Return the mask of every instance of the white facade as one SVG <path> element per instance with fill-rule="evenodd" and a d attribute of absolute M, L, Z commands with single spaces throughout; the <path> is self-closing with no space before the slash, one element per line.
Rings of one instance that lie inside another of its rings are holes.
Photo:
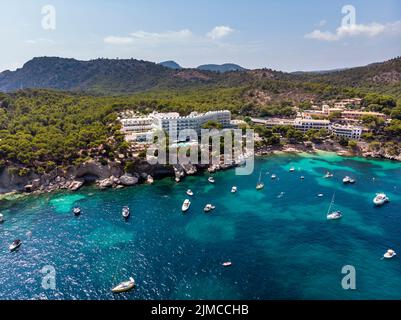
<path fill-rule="evenodd" d="M 146 141 L 147 135 L 153 128 L 152 119 L 148 117 L 134 117 L 136 118 L 122 119 L 121 122 L 123 127 L 122 130 L 126 136 L 126 140 L 131 141 Z"/>
<path fill-rule="evenodd" d="M 134 117 L 120 120 L 123 126 L 122 130 L 126 135 L 126 139 L 130 141 L 146 141 L 148 134 L 155 130 L 163 130 L 174 135 L 178 134 L 180 131 L 190 129 L 195 130 L 199 135 L 203 125 L 209 121 L 215 121 L 221 124 L 223 128 L 229 128 L 231 125 L 231 112 L 226 110 L 221 111 L 212 111 L 204 113 L 200 113 L 194 112 L 187 116 L 180 116 L 177 112 L 169 113 L 160 113 L 154 112 L 146 117 Z"/>
<path fill-rule="evenodd" d="M 194 130 L 199 134 L 203 124 L 207 123 L 209 121 L 215 121 L 221 124 L 225 128 L 230 127 L 231 117 L 231 112 L 226 110 L 219 111 L 212 111 L 204 113 L 200 113 L 194 112 L 187 116 L 181 116 L 177 113 L 153 113 L 148 116 L 153 120 L 153 125 L 155 129 L 160 129 L 164 130 L 168 132 L 171 130 L 174 132 L 179 132 L 183 130 L 189 129 Z"/>
<path fill-rule="evenodd" d="M 324 129 L 329 130 L 330 125 L 330 121 L 328 120 L 324 120 L 304 119 L 299 119 L 299 118 L 294 120 L 294 127 L 299 130 L 306 132 L 313 129 L 316 130 Z"/>
<path fill-rule="evenodd" d="M 360 140 L 361 136 L 363 132 L 363 128 L 361 127 L 354 126 L 350 125 L 345 125 L 333 124 L 330 129 L 332 133 L 338 137 L 343 137 L 349 139 Z"/>

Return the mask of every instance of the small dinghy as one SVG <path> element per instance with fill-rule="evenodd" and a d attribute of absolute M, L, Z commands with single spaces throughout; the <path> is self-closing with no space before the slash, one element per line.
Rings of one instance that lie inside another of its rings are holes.
<path fill-rule="evenodd" d="M 130 291 L 135 287 L 135 280 L 131 277 L 130 276 L 129 280 L 121 283 L 115 287 L 110 290 L 114 293 L 122 293 Z"/>
<path fill-rule="evenodd" d="M 128 206 L 125 206 L 124 208 L 123 206 L 122 213 L 123 218 L 127 220 L 130 216 L 130 210 Z"/>
<path fill-rule="evenodd" d="M 188 189 L 186 193 L 188 196 L 193 196 L 194 194 L 192 190 Z"/>
<path fill-rule="evenodd" d="M 323 195 L 325 194 L 318 194 L 318 198 L 319 196 L 320 198 L 325 196 Z"/>
<path fill-rule="evenodd" d="M 292 166 L 289 170 L 289 172 L 295 172 L 295 168 L 293 167 Z"/>
<path fill-rule="evenodd" d="M 348 176 L 346 176 L 343 180 L 343 184 L 354 184 L 356 182 L 355 179 L 353 179 Z"/>
<path fill-rule="evenodd" d="M 334 177 L 334 174 L 333 174 L 329 172 L 328 171 L 324 177 L 326 179 L 328 179 Z"/>
<path fill-rule="evenodd" d="M 78 207 L 77 207 L 73 209 L 73 212 L 75 216 L 80 216 L 81 212 L 81 209 Z"/>
<path fill-rule="evenodd" d="M 277 177 L 277 175 L 273 174 L 271 177 L 272 180 L 275 180 Z"/>
<path fill-rule="evenodd" d="M 232 262 L 225 262 L 221 265 L 224 267 L 228 267 L 232 266 Z"/>
<path fill-rule="evenodd" d="M 182 212 L 185 212 L 189 210 L 191 203 L 189 199 L 186 199 L 183 204 L 182 207 Z"/>
<path fill-rule="evenodd" d="M 150 175 L 148 175 L 146 182 L 146 183 L 151 185 L 152 184 L 154 183 L 154 178 Z"/>
<path fill-rule="evenodd" d="M 373 203 L 377 206 L 381 206 L 388 202 L 389 202 L 389 198 L 385 195 L 387 194 L 382 193 L 380 194 L 376 194 L 378 195 L 374 198 Z"/>
<path fill-rule="evenodd" d="M 384 256 L 384 259 L 391 259 L 395 257 L 396 256 L 396 252 L 394 250 L 390 249 L 384 254 L 383 258 Z"/>
<path fill-rule="evenodd" d="M 4 218 L 3 214 L 0 214 L 0 224 L 4 223 L 5 219 L 4 221 Z"/>
<path fill-rule="evenodd" d="M 231 190 L 231 193 L 236 193 L 238 190 L 236 186 L 233 186 Z"/>
<path fill-rule="evenodd" d="M 214 184 L 215 182 L 214 178 L 213 177 L 209 177 L 208 180 L 209 183 Z"/>
<path fill-rule="evenodd" d="M 300 179 L 303 180 L 306 178 L 303 176 L 301 176 Z"/>
<path fill-rule="evenodd" d="M 211 204 L 207 204 L 204 208 L 204 212 L 209 212 L 215 209 L 215 208 L 216 207 Z"/>
<path fill-rule="evenodd" d="M 22 242 L 21 240 L 17 239 L 18 240 L 14 240 L 12 244 L 9 246 L 9 250 L 12 252 L 15 251 L 21 246 Z"/>

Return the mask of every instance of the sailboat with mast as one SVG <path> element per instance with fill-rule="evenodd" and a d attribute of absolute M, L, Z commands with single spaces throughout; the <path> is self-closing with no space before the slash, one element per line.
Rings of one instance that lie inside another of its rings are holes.
<path fill-rule="evenodd" d="M 256 186 L 256 190 L 258 190 L 258 191 L 263 189 L 264 187 L 264 183 L 262 181 L 262 171 L 260 171 L 259 179 L 257 184 Z"/>
<path fill-rule="evenodd" d="M 327 220 L 337 220 L 342 218 L 342 214 L 341 211 L 331 211 L 335 201 L 335 194 L 334 192 L 332 200 L 329 207 L 327 214 Z"/>

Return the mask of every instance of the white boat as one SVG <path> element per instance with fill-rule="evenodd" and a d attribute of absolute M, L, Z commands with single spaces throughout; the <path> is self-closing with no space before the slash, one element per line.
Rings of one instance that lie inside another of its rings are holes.
<path fill-rule="evenodd" d="M 331 178 L 335 175 L 329 172 L 327 172 L 325 176 L 323 177 L 327 179 L 330 178 Z"/>
<path fill-rule="evenodd" d="M 233 186 L 231 190 L 231 193 L 236 193 L 238 190 L 236 186 Z"/>
<path fill-rule="evenodd" d="M 376 206 L 380 206 L 385 204 L 385 203 L 389 202 L 389 198 L 385 195 L 387 194 L 382 193 L 381 194 L 377 194 L 375 198 L 374 197 L 373 202 Z"/>
<path fill-rule="evenodd" d="M 121 283 L 115 287 L 110 290 L 114 293 L 122 293 L 130 291 L 135 287 L 135 280 L 131 277 L 130 276 L 129 280 Z"/>
<path fill-rule="evenodd" d="M 0 214 L 0 224 L 4 222 L 5 221 L 4 218 L 3 214 Z"/>
<path fill-rule="evenodd" d="M 391 259 L 395 257 L 397 255 L 395 251 L 391 249 L 389 249 L 384 255 L 383 257 L 386 259 Z"/>
<path fill-rule="evenodd" d="M 12 244 L 9 246 L 9 250 L 12 252 L 15 251 L 21 246 L 22 242 L 21 240 L 17 239 L 18 240 L 14 240 Z"/>
<path fill-rule="evenodd" d="M 122 211 L 122 215 L 124 219 L 128 219 L 130 215 L 130 210 L 128 206 L 124 206 L 126 207 L 123 207 Z"/>
<path fill-rule="evenodd" d="M 81 209 L 78 207 L 77 207 L 73 209 L 73 212 L 75 216 L 79 216 L 81 213 Z"/>
<path fill-rule="evenodd" d="M 153 184 L 154 182 L 154 180 L 152 176 L 150 175 L 148 175 L 147 180 L 148 185 L 149 184 Z"/>
<path fill-rule="evenodd" d="M 272 180 L 273 178 L 273 180 L 277 178 L 277 175 L 273 174 L 271 177 Z"/>
<path fill-rule="evenodd" d="M 329 207 L 327 214 L 327 220 L 337 220 L 342 218 L 342 214 L 341 211 L 336 211 L 332 212 L 331 210 L 333 205 L 334 205 L 335 198 L 335 194 L 334 192 L 332 200 Z"/>
<path fill-rule="evenodd" d="M 318 197 L 324 197 L 324 194 L 318 194 Z"/>
<path fill-rule="evenodd" d="M 232 266 L 232 262 L 225 262 L 223 263 L 222 264 L 223 267 L 228 267 Z"/>
<path fill-rule="evenodd" d="M 306 178 L 303 176 L 301 176 L 300 179 L 303 180 Z"/>
<path fill-rule="evenodd" d="M 343 179 L 343 183 L 346 184 L 354 184 L 355 182 L 356 181 L 348 176 L 347 176 Z"/>
<path fill-rule="evenodd" d="M 211 204 L 207 204 L 204 208 L 204 212 L 209 212 L 215 209 L 215 208 L 216 207 Z"/>
<path fill-rule="evenodd" d="M 188 189 L 186 193 L 188 196 L 193 196 L 194 194 L 192 190 Z"/>
<path fill-rule="evenodd" d="M 208 180 L 209 183 L 214 184 L 215 182 L 214 178 L 213 177 L 209 177 Z"/>
<path fill-rule="evenodd" d="M 289 170 L 289 172 L 295 172 L 295 168 L 293 167 L 292 166 Z"/>
<path fill-rule="evenodd" d="M 262 181 L 262 177 L 261 179 L 262 173 L 261 171 L 260 173 L 258 182 L 256 186 L 256 190 L 258 190 L 258 191 L 263 189 L 264 187 L 264 183 Z"/>
<path fill-rule="evenodd" d="M 189 199 L 186 199 L 183 204 L 182 207 L 182 211 L 185 212 L 189 210 L 191 203 Z"/>

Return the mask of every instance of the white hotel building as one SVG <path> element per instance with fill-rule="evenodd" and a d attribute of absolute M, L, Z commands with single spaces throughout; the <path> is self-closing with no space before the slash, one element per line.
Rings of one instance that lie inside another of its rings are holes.
<path fill-rule="evenodd" d="M 252 118 L 252 122 L 264 125 L 269 128 L 272 128 L 279 125 L 291 126 L 298 130 L 302 131 L 304 133 L 312 129 L 317 130 L 324 129 L 334 135 L 338 137 L 343 137 L 349 139 L 359 140 L 363 132 L 363 128 L 358 126 L 351 125 L 347 125 L 333 124 L 328 120 L 321 120 L 301 118 L 297 118 L 293 120 L 289 119 L 279 119 L 275 118 L 266 120 L 262 119 L 258 119 Z"/>
<path fill-rule="evenodd" d="M 122 129 L 125 134 L 128 141 L 136 141 L 141 142 L 146 141 L 148 134 L 156 130 L 163 130 L 167 132 L 171 131 L 175 134 L 183 130 L 190 129 L 195 130 L 199 135 L 203 125 L 209 121 L 215 121 L 221 124 L 225 128 L 229 128 L 231 125 L 231 112 L 226 110 L 222 110 L 220 111 L 211 111 L 204 113 L 193 112 L 187 116 L 180 116 L 177 112 L 169 113 L 160 113 L 154 112 L 145 117 L 135 117 L 127 119 L 121 119 Z"/>

